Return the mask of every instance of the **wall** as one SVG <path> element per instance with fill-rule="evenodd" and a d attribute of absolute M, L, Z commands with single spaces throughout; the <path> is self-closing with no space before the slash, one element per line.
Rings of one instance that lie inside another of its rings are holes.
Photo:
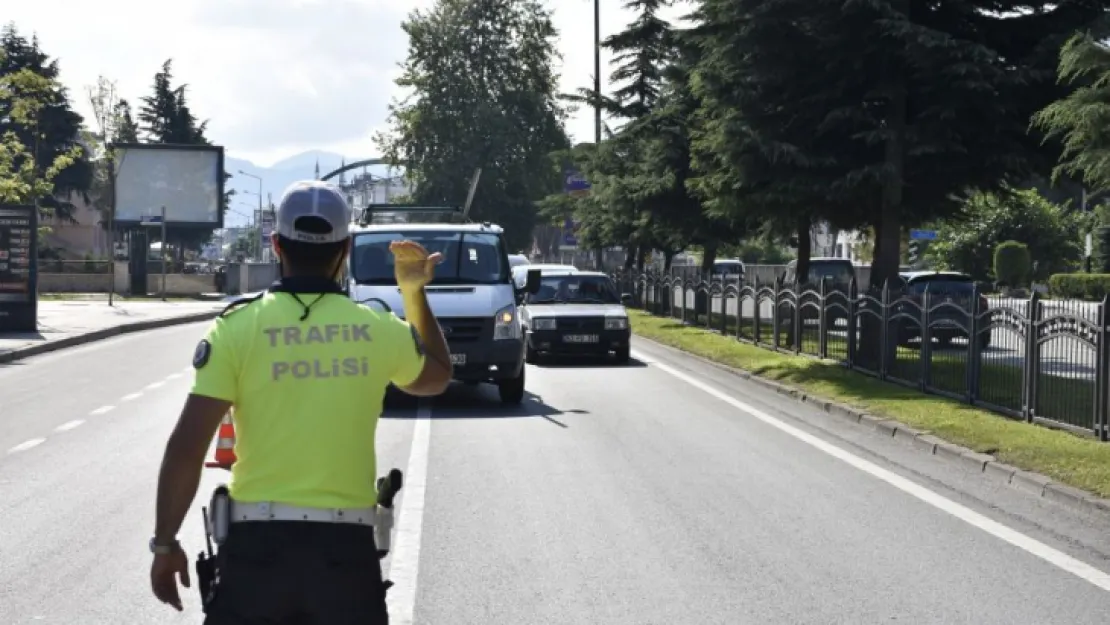
<path fill-rule="evenodd" d="M 111 276 L 107 274 L 75 273 L 40 273 L 38 277 L 40 293 L 107 293 L 111 284 Z M 166 291 L 168 295 L 188 296 L 215 293 L 215 274 L 166 274 Z M 130 287 L 128 262 L 117 262 L 115 270 L 115 293 L 128 294 Z M 161 294 L 162 276 L 158 273 L 151 273 L 148 277 L 148 288 L 151 295 Z"/>

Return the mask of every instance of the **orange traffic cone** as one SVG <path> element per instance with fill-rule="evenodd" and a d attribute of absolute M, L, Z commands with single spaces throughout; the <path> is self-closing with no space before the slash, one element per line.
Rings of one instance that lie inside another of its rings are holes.
<path fill-rule="evenodd" d="M 214 460 L 205 463 L 205 467 L 216 468 L 223 468 L 229 470 L 236 460 L 234 451 L 235 437 L 235 430 L 230 411 L 221 423 L 217 435 L 217 443 L 214 455 Z"/>

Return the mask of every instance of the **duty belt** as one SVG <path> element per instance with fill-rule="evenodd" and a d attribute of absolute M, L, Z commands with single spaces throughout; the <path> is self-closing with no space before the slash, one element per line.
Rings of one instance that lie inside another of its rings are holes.
<path fill-rule="evenodd" d="M 375 507 L 326 509 L 291 505 L 273 502 L 239 502 L 231 500 L 230 520 L 232 523 L 270 521 L 302 521 L 324 523 L 338 523 L 374 526 L 379 513 Z"/>

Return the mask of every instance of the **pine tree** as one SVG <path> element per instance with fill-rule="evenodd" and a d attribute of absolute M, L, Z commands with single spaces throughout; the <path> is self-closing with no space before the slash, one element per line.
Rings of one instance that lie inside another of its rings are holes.
<path fill-rule="evenodd" d="M 1107 109 L 1110 102 L 1110 48 L 1094 39 L 1089 33 L 1076 33 L 1061 50 L 1058 73 L 1061 82 L 1078 86 L 1073 93 L 1052 103 L 1036 114 L 1033 119 L 1035 125 L 1046 132 L 1048 138 L 1062 140 L 1063 150 L 1060 163 L 1053 171 L 1054 179 L 1075 174 L 1096 191 L 1110 190 L 1110 157 L 1110 139 L 1107 135 Z"/>
<path fill-rule="evenodd" d="M 659 16 L 660 10 L 673 4 L 675 0 L 625 0 L 623 7 L 627 10 L 636 12 L 637 16 L 624 30 L 608 37 L 602 42 L 602 46 L 613 54 L 612 64 L 616 66 L 610 74 L 610 83 L 617 85 L 611 97 L 603 99 L 603 104 L 616 116 L 633 120 L 640 119 L 650 114 L 659 99 L 663 81 L 663 69 L 672 59 L 676 49 L 671 25 Z"/>
<path fill-rule="evenodd" d="M 115 141 L 122 143 L 139 143 L 139 128 L 132 116 L 132 112 L 129 102 L 125 99 L 120 99 L 116 104 L 114 108 L 113 115 L 117 126 L 115 130 Z"/>

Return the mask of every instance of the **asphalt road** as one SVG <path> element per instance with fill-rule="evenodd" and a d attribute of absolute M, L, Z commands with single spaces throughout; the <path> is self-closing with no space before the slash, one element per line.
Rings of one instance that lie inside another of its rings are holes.
<path fill-rule="evenodd" d="M 528 367 L 530 398 L 522 409 L 501 408 L 492 389 L 459 387 L 430 403 L 395 401 L 379 431 L 380 466 L 407 469 L 393 559 L 391 603 L 395 623 L 526 625 L 870 624 L 882 623 L 1006 625 L 1105 624 L 1110 613 L 1110 518 L 1087 518 L 918 452 L 863 428 L 849 426 L 717 370 L 639 340 L 632 367 L 597 364 Z M 184 615 L 160 604 L 149 595 L 147 541 L 152 530 L 154 486 L 162 449 L 189 384 L 188 364 L 201 324 L 132 335 L 0 367 L 0 624 L 200 623 L 196 590 L 187 590 Z M 182 537 L 191 554 L 202 545 L 196 505 Z M 222 475 L 207 477 L 202 499 Z"/>

